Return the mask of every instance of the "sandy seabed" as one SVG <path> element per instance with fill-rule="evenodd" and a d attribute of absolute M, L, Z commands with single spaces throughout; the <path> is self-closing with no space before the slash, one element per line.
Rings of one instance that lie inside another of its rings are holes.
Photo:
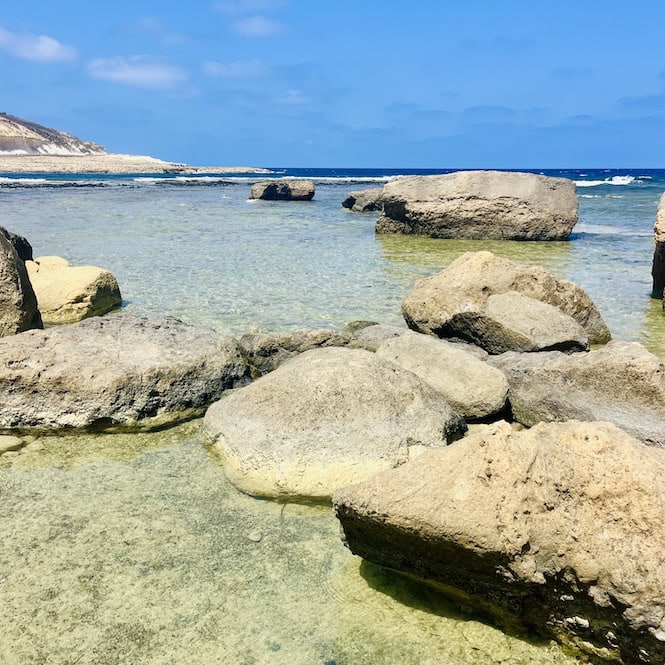
<path fill-rule="evenodd" d="M 237 166 L 210 166 L 198 167 L 180 163 L 170 162 L 147 156 L 118 154 L 101 154 L 99 155 L 61 156 L 27 155 L 0 155 L 0 173 L 50 173 L 54 174 L 79 173 L 100 173 L 112 174 L 135 173 L 175 173 L 186 174 L 209 173 L 270 173 L 269 169 Z"/>

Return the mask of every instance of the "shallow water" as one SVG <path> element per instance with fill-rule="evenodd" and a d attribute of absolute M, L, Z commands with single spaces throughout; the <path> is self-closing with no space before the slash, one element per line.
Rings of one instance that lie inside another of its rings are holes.
<path fill-rule="evenodd" d="M 5 665 L 211 664 L 215 663 L 307 665 L 493 665 L 563 665 L 576 662 L 554 646 L 510 637 L 465 615 L 432 592 L 359 560 L 341 544 L 338 525 L 330 508 L 281 505 L 254 499 L 234 491 L 203 447 L 197 422 L 154 434 L 42 438 L 45 449 L 0 460 L 0 661 Z"/>

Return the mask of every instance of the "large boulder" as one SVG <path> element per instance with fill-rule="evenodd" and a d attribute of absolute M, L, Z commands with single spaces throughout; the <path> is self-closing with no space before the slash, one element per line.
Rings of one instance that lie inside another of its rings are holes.
<path fill-rule="evenodd" d="M 665 194 L 663 194 L 660 199 L 657 211 L 656 222 L 654 228 L 655 247 L 652 268 L 653 287 L 652 294 L 654 298 L 663 298 L 663 293 L 665 286 Z M 665 308 L 665 300 L 663 305 Z"/>
<path fill-rule="evenodd" d="M 354 212 L 371 212 L 383 210 L 382 194 L 383 196 L 383 187 L 371 188 L 363 190 L 350 192 L 342 203 L 343 207 L 349 209 Z"/>
<path fill-rule="evenodd" d="M 226 390 L 246 380 L 247 366 L 236 340 L 208 330 L 187 325 L 173 318 L 145 319 L 119 314 L 104 318 L 93 318 L 71 325 L 40 331 L 30 331 L 17 336 L 0 339 L 0 430 L 51 431 L 73 428 L 96 430 L 134 430 L 155 428 L 199 415 Z"/>
<path fill-rule="evenodd" d="M 36 298 L 27 273 L 24 261 L 20 259 L 14 247 L 4 234 L 0 232 L 0 337 L 12 335 L 31 329 L 42 327 L 42 322 L 38 308 Z"/>
<path fill-rule="evenodd" d="M 56 324 L 73 323 L 92 316 L 101 315 L 120 305 L 122 298 L 117 281 L 113 274 L 107 270 L 92 266 L 79 266 L 73 267 L 64 259 L 54 256 L 38 257 L 35 261 L 27 261 L 26 265 L 31 282 L 36 295 L 43 322 L 47 324 Z"/>
<path fill-rule="evenodd" d="M 24 261 L 33 260 L 33 250 L 31 245 L 26 238 L 9 230 L 4 227 L 0 226 L 0 235 L 3 235 L 12 245 L 16 251 L 20 259 Z"/>
<path fill-rule="evenodd" d="M 566 240 L 578 220 L 578 203 L 575 186 L 571 180 L 524 173 L 489 171 L 467 171 L 435 176 L 413 176 L 396 179 L 386 184 L 383 191 L 383 214 L 376 224 L 376 233 L 395 233 L 423 235 L 438 238 L 527 240 Z"/>
<path fill-rule="evenodd" d="M 610 338 L 610 333 L 598 310 L 583 289 L 568 281 L 559 279 L 542 267 L 526 265 L 497 256 L 487 251 L 465 253 L 459 257 L 444 270 L 428 278 L 419 279 L 402 303 L 402 311 L 408 326 L 416 331 L 443 337 L 460 336 L 468 327 L 464 322 L 481 312 L 492 295 L 513 291 L 555 307 L 578 322 L 586 333 L 590 344 L 606 343 Z"/>
<path fill-rule="evenodd" d="M 508 390 L 508 383 L 503 373 L 466 350 L 467 345 L 453 343 L 416 333 L 408 333 L 384 342 L 378 347 L 377 356 L 417 375 L 439 392 L 448 401 L 452 408 L 467 419 L 481 419 L 500 412 L 505 407 Z"/>
<path fill-rule="evenodd" d="M 508 353 L 494 357 L 489 361 L 507 376 L 509 384 L 509 397 L 514 418 L 524 425 L 532 426 L 540 422 L 578 420 L 613 422 L 646 444 L 665 447 L 665 366 L 662 361 L 638 343 L 614 341 L 604 347 L 588 353 L 568 355 L 557 352 L 537 354 Z"/>
<path fill-rule="evenodd" d="M 303 180 L 295 179 L 293 180 L 265 180 L 255 183 L 252 187 L 250 193 L 250 199 L 258 199 L 276 201 L 309 201 L 313 199 L 315 192 L 315 186 L 313 182 L 309 180 Z"/>
<path fill-rule="evenodd" d="M 326 348 L 308 351 L 242 389 L 231 392 L 209 408 L 204 420 L 204 431 L 219 454 L 228 479 L 241 490 L 252 495 L 292 501 L 328 501 L 335 489 L 366 478 L 379 471 L 399 465 L 426 447 L 446 445 L 449 438 L 465 429 L 464 422 L 451 408 L 443 397 L 413 374 L 380 360 L 372 352 L 342 348 Z"/>
<path fill-rule="evenodd" d="M 576 649 L 598 661 L 639 665 L 665 663 L 665 451 L 649 448 L 609 423 L 568 422 L 542 425 L 517 433 L 506 422 L 485 426 L 483 430 L 444 449 L 430 451 L 404 465 L 337 492 L 333 500 L 350 550 L 374 563 L 415 576 L 446 592 L 456 601 L 490 615 L 506 626 L 516 622 Z"/>

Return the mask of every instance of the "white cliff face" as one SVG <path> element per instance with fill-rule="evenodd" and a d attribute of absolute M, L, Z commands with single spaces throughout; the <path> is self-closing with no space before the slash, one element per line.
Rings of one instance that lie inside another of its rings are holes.
<path fill-rule="evenodd" d="M 72 135 L 52 129 L 6 114 L 0 114 L 0 155 L 57 155 L 61 156 L 76 155 L 95 155 L 106 154 L 106 150 L 101 146 L 92 142 L 84 141 Z"/>

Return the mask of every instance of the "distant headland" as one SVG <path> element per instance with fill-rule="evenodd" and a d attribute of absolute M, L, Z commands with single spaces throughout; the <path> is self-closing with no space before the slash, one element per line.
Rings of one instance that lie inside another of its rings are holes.
<path fill-rule="evenodd" d="M 192 166 L 181 163 L 164 161 L 150 156 L 108 153 L 103 146 L 77 137 L 73 135 L 4 113 L 0 113 L 0 173 L 178 173 L 185 174 L 208 173 L 270 173 L 269 169 L 243 166 Z"/>

